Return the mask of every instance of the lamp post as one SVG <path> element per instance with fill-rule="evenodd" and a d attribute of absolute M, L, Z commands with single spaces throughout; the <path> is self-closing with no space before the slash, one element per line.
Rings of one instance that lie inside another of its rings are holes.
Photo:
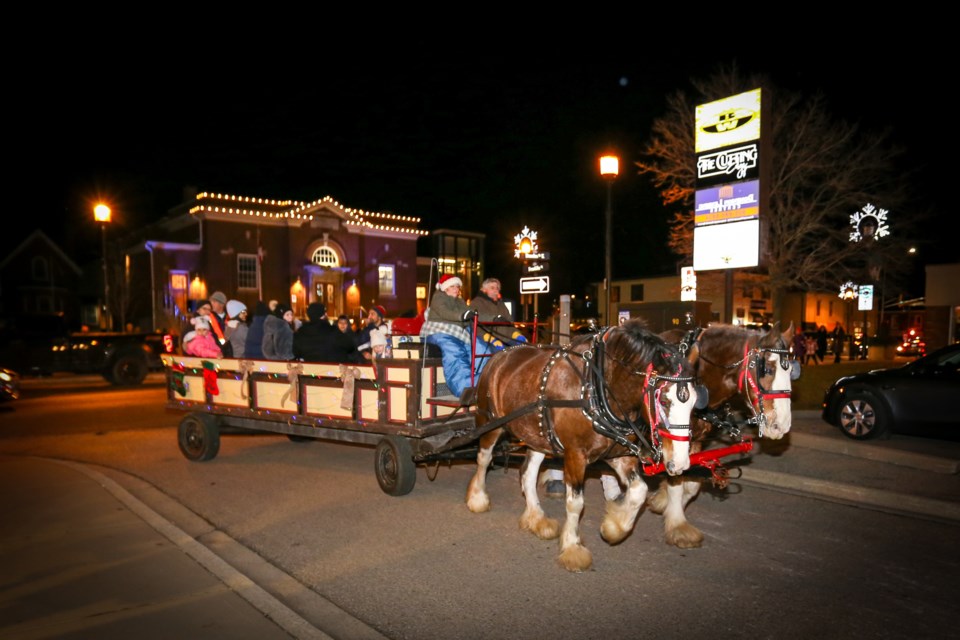
<path fill-rule="evenodd" d="M 104 295 L 102 310 L 104 321 L 105 329 L 112 329 L 112 319 L 109 314 L 109 285 L 107 261 L 106 226 L 111 220 L 111 209 L 106 205 L 102 203 L 98 203 L 94 209 L 95 220 L 101 224 L 103 285 Z"/>
<path fill-rule="evenodd" d="M 607 197 L 605 217 L 605 322 L 608 326 L 613 326 L 611 318 L 612 260 L 612 186 L 619 174 L 619 157 L 615 155 L 605 155 L 599 158 L 600 175 L 607 181 Z"/>

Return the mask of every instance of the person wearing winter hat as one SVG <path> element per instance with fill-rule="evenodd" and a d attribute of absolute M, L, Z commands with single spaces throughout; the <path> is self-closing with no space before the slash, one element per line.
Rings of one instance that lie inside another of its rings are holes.
<path fill-rule="evenodd" d="M 487 342 L 473 340 L 471 319 L 478 313 L 468 308 L 461 296 L 462 280 L 455 275 L 445 274 L 439 278 L 437 286 L 438 291 L 433 294 L 420 334 L 426 343 L 435 345 L 440 348 L 442 364 L 447 386 L 452 394 L 465 401 L 464 391 L 472 387 L 471 380 L 475 384 L 492 351 Z M 474 347 L 476 352 L 475 367 L 472 352 Z"/>
<path fill-rule="evenodd" d="M 264 331 L 262 341 L 262 350 L 265 359 L 290 361 L 294 359 L 293 346 L 294 331 L 293 326 L 293 312 L 279 303 L 273 313 L 268 315 L 264 321 Z"/>
<path fill-rule="evenodd" d="M 375 328 L 370 333 L 370 348 L 374 359 L 377 359 L 387 357 L 391 357 L 389 350 L 388 340 L 386 334 L 380 329 Z"/>
<path fill-rule="evenodd" d="M 226 307 L 228 300 L 225 294 L 221 291 L 216 291 L 210 297 L 209 301 L 212 308 L 212 313 L 210 314 L 211 326 L 211 330 L 225 357 L 233 357 L 231 346 L 227 337 L 227 320 L 229 319 Z"/>
<path fill-rule="evenodd" d="M 309 305 L 307 309 L 308 320 L 295 332 L 293 342 L 293 353 L 297 359 L 314 362 L 355 363 L 357 359 L 356 345 L 351 337 L 344 334 L 331 324 L 327 314 L 325 304 L 318 302 L 314 302 Z"/>
<path fill-rule="evenodd" d="M 190 320 L 195 329 L 184 336 L 184 352 L 188 355 L 209 358 L 219 358 L 223 357 L 222 352 L 212 334 L 211 335 L 209 316 L 197 316 Z M 188 339 L 190 333 L 195 334 Z"/>
<path fill-rule="evenodd" d="M 471 300 L 470 308 L 477 311 L 479 322 L 503 323 L 503 326 L 493 326 L 486 328 L 484 333 L 481 337 L 489 342 L 495 349 L 500 350 L 506 345 L 511 345 L 528 342 L 526 338 L 516 327 L 505 325 L 513 322 L 512 315 L 502 299 L 500 281 L 496 278 L 486 278 L 481 285 L 480 292 Z"/>
<path fill-rule="evenodd" d="M 245 347 L 246 341 L 249 331 L 249 327 L 247 323 L 248 311 L 246 306 L 243 302 L 233 299 L 226 302 L 226 310 L 228 318 L 227 323 L 226 336 L 231 347 L 232 358 L 244 358 L 246 349 Z"/>
<path fill-rule="evenodd" d="M 363 359 L 368 361 L 373 359 L 370 342 L 370 334 L 373 329 L 380 329 L 385 335 L 387 332 L 386 315 L 387 315 L 385 308 L 380 305 L 374 305 L 368 312 L 366 323 L 359 333 L 356 338 L 357 349 Z"/>

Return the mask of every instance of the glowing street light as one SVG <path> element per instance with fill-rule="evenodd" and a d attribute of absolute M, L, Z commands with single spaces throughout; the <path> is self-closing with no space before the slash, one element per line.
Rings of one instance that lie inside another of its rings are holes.
<path fill-rule="evenodd" d="M 109 284 L 107 262 L 106 226 L 111 222 L 111 211 L 110 207 L 102 203 L 98 203 L 94 208 L 94 213 L 95 221 L 101 224 L 102 250 L 103 290 L 104 290 L 102 311 L 105 325 L 105 329 L 112 329 L 112 318 L 109 313 L 108 301 L 109 299 Z"/>
<path fill-rule="evenodd" d="M 619 173 L 619 157 L 615 155 L 606 155 L 599 158 L 600 175 L 607 181 L 607 198 L 605 218 L 605 284 L 606 298 L 605 323 L 609 326 L 613 325 L 610 317 L 611 305 L 612 261 L 612 186 Z"/>

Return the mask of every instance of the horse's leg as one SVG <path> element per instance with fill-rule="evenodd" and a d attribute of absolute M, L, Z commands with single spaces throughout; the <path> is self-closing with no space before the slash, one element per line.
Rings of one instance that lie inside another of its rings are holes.
<path fill-rule="evenodd" d="M 528 449 L 521 473 L 521 486 L 526 502 L 526 506 L 519 523 L 521 529 L 532 532 L 541 539 L 555 539 L 559 534 L 559 523 L 556 519 L 547 518 L 541 507 L 537 490 L 537 483 L 540 466 L 545 458 L 545 454 Z"/>
<path fill-rule="evenodd" d="M 466 502 L 469 510 L 475 513 L 490 511 L 490 500 L 485 488 L 485 478 L 493 457 L 493 449 L 503 430 L 499 428 L 486 433 L 479 439 L 477 459 L 477 469 L 469 484 L 466 498 Z"/>
<path fill-rule="evenodd" d="M 687 521 L 685 514 L 685 507 L 698 493 L 701 487 L 701 482 L 694 480 L 685 480 L 680 476 L 675 478 L 670 478 L 662 485 L 658 496 L 662 493 L 666 494 L 665 506 L 663 510 L 665 539 L 668 544 L 683 548 L 697 548 L 701 546 L 704 536 L 702 532 Z"/>
<path fill-rule="evenodd" d="M 592 565 L 592 553 L 582 543 L 579 532 L 579 525 L 583 510 L 584 501 L 583 494 L 586 466 L 586 461 L 579 455 L 572 455 L 568 452 L 564 459 L 564 471 L 566 487 L 566 516 L 560 536 L 560 554 L 557 561 L 568 571 L 579 572 L 589 569 Z"/>
<path fill-rule="evenodd" d="M 606 503 L 606 513 L 601 526 L 601 534 L 604 540 L 612 545 L 621 542 L 632 530 L 638 514 L 646 499 L 648 488 L 646 483 L 641 474 L 637 458 L 632 456 L 626 456 L 607 461 L 610 466 L 614 468 L 626 487 L 626 491 L 617 499 Z"/>

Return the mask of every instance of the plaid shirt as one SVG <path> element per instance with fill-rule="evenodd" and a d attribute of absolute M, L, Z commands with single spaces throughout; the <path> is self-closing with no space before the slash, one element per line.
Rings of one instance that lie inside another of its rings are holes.
<path fill-rule="evenodd" d="M 439 334 L 447 334 L 459 339 L 469 345 L 471 342 L 471 336 L 469 331 L 463 327 L 447 322 L 431 321 L 427 320 L 422 326 L 419 334 L 421 338 L 425 338 L 430 335 Z"/>

